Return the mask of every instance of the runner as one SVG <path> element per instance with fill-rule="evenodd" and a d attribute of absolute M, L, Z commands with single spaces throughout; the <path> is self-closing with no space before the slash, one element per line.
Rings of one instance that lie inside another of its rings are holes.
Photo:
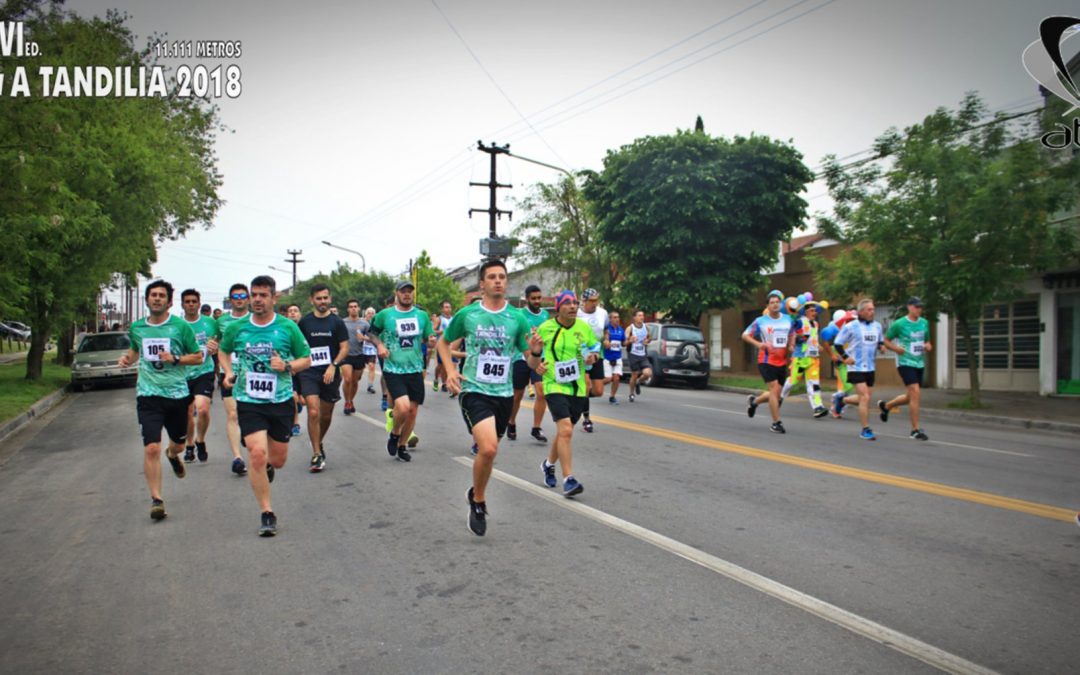
<path fill-rule="evenodd" d="M 224 383 L 225 369 L 221 366 L 219 374 L 219 389 L 227 415 L 226 428 L 228 441 L 234 458 L 231 469 L 238 477 L 247 473 L 246 465 L 240 453 L 241 434 L 237 414 L 236 402 L 233 397 L 232 388 Z M 215 337 L 207 343 L 208 351 L 212 354 L 218 354 L 220 341 L 227 326 L 236 321 L 249 318 L 249 294 L 247 286 L 241 283 L 231 285 L 229 293 L 231 311 L 220 315 L 216 321 Z"/>
<path fill-rule="evenodd" d="M 185 478 L 186 468 L 178 455 L 185 444 L 189 415 L 190 393 L 187 381 L 187 368 L 203 363 L 203 355 L 190 326 L 180 318 L 169 314 L 173 296 L 173 287 L 166 281 L 156 280 L 146 286 L 144 295 L 150 316 L 134 322 L 129 330 L 130 349 L 117 360 L 120 367 L 125 368 L 138 361 L 139 368 L 136 392 L 136 408 L 144 446 L 144 471 L 152 502 L 150 516 L 153 520 L 162 520 L 167 514 L 162 497 L 161 434 L 163 427 L 169 438 L 166 456 L 177 478 Z"/>
<path fill-rule="evenodd" d="M 362 349 L 363 342 L 361 335 L 368 325 L 360 316 L 359 300 L 351 299 L 347 302 L 347 315 L 344 321 L 348 336 L 348 354 L 341 368 L 345 402 L 343 413 L 349 415 L 355 413 L 354 401 L 366 362 L 363 356 Z"/>
<path fill-rule="evenodd" d="M 533 408 L 533 426 L 530 435 L 538 441 L 544 443 L 548 440 L 542 431 L 541 425 L 546 406 L 542 385 L 543 375 L 530 368 L 524 356 L 519 354 L 515 359 L 513 366 L 513 404 L 506 434 L 508 440 L 515 441 L 517 437 L 516 426 L 516 419 L 527 385 L 531 383 L 535 386 L 536 401 Z M 543 293 L 537 285 L 529 285 L 525 290 L 526 306 L 520 309 L 531 329 L 536 328 L 550 318 L 548 312 L 541 308 Z"/>
<path fill-rule="evenodd" d="M 543 343 L 544 386 L 551 416 L 557 427 L 556 436 L 548 455 L 541 465 L 547 487 L 556 488 L 555 465 L 560 464 L 563 477 L 563 495 L 568 498 L 583 492 L 583 485 L 573 476 L 572 455 L 572 433 L 578 419 L 584 412 L 588 399 L 586 386 L 583 375 L 599 356 L 594 348 L 599 347 L 599 342 L 590 326 L 578 317 L 578 301 L 573 291 L 563 290 L 555 297 L 556 317 L 548 320 L 536 330 Z M 539 361 L 539 357 L 531 356 L 529 362 Z"/>
<path fill-rule="evenodd" d="M 300 320 L 298 325 L 311 350 L 311 366 L 298 375 L 300 391 L 308 410 L 307 427 L 312 450 L 309 471 L 313 473 L 321 472 L 325 468 L 326 458 L 324 443 L 325 436 L 331 424 L 335 404 L 340 398 L 341 376 L 338 369 L 347 357 L 349 349 L 348 331 L 344 322 L 339 316 L 330 311 L 332 299 L 329 287 L 318 282 L 311 287 L 309 297 L 314 309 Z"/>
<path fill-rule="evenodd" d="M 524 315 L 506 300 L 507 270 L 503 261 L 493 259 L 482 263 L 479 272 L 479 284 L 483 297 L 480 303 L 467 305 L 456 314 L 437 345 L 447 371 L 447 387 L 454 394 L 460 393 L 460 405 L 465 423 L 478 449 L 473 464 L 473 483 L 467 492 L 469 507 L 468 523 L 470 531 L 479 536 L 486 534 L 486 487 L 489 481 L 500 439 L 507 429 L 513 404 L 513 385 L 511 379 L 511 367 L 515 354 L 542 348 L 539 338 L 530 336 L 530 330 Z M 451 359 L 451 343 L 464 338 L 465 359 L 461 373 Z M 531 357 L 535 367 L 538 357 Z"/>
<path fill-rule="evenodd" d="M 793 326 L 794 346 L 791 362 L 791 375 L 783 387 L 780 398 L 781 402 L 787 397 L 794 385 L 805 379 L 806 390 L 813 417 L 820 418 L 828 414 L 828 410 L 822 405 L 820 379 L 820 353 L 823 349 L 831 355 L 828 344 L 819 340 L 819 325 L 817 320 L 820 304 L 811 298 L 800 307 L 799 314 Z"/>
<path fill-rule="evenodd" d="M 637 310 L 633 316 L 633 322 L 627 330 L 627 341 L 629 353 L 629 365 L 631 372 L 629 402 L 633 403 L 636 395 L 641 395 L 641 380 L 644 379 L 646 383 L 652 378 L 651 362 L 647 359 L 646 348 L 650 341 L 648 330 L 644 323 L 644 314 L 643 310 Z"/>
<path fill-rule="evenodd" d="M 303 399 L 300 391 L 300 387 L 298 377 L 294 374 L 292 378 L 294 410 L 293 421 L 293 425 L 291 431 L 291 436 L 295 437 L 301 435 L 301 428 L 299 422 L 299 415 L 303 408 Z M 286 313 L 286 317 L 294 323 L 298 324 L 302 317 L 302 310 L 299 304 L 294 303 L 287 306 Z"/>
<path fill-rule="evenodd" d="M 187 368 L 187 380 L 192 401 L 188 411 L 187 437 L 188 443 L 184 455 L 184 462 L 191 463 L 195 461 L 196 453 L 200 462 L 206 462 L 208 458 L 205 441 L 210 419 L 210 405 L 215 385 L 214 375 L 215 365 L 214 360 L 209 357 L 206 345 L 216 332 L 216 324 L 209 316 L 209 311 L 201 312 L 200 305 L 201 301 L 200 294 L 194 288 L 182 291 L 181 297 L 185 320 L 193 331 L 203 357 L 201 364 Z"/>
<path fill-rule="evenodd" d="M 929 326 L 927 320 L 922 318 L 923 304 L 919 297 L 913 296 L 907 300 L 908 314 L 889 325 L 884 344 L 887 349 L 897 353 L 897 369 L 908 391 L 888 402 L 879 400 L 878 405 L 882 422 L 887 422 L 891 411 L 906 404 L 910 406 L 909 411 L 912 429 L 910 434 L 911 438 L 926 441 L 929 437 L 919 426 L 919 418 L 922 380 L 925 367 L 925 353 L 932 351 L 932 343 L 927 339 L 929 335 Z"/>
<path fill-rule="evenodd" d="M 435 333 L 436 339 L 440 339 L 448 326 L 453 316 L 452 305 L 449 300 L 444 300 L 441 304 L 441 314 L 438 315 L 438 322 L 433 322 L 433 329 Z M 436 366 L 435 377 L 433 383 L 433 391 L 439 391 L 439 383 L 442 382 L 441 388 L 444 392 L 448 390 L 445 384 L 446 370 L 440 355 L 436 352 Z"/>
<path fill-rule="evenodd" d="M 221 352 L 238 358 L 221 359 L 225 377 L 224 384 L 235 388 L 235 398 L 241 431 L 251 466 L 250 482 L 261 512 L 260 537 L 277 535 L 277 519 L 271 505 L 270 486 L 277 469 L 281 469 L 286 463 L 291 420 L 293 416 L 292 375 L 302 373 L 310 364 L 310 349 L 297 324 L 274 313 L 276 282 L 270 276 L 259 276 L 251 281 L 251 316 L 245 320 L 232 322 L 227 328 L 220 344 Z"/>
<path fill-rule="evenodd" d="M 608 314 L 605 308 L 599 306 L 599 294 L 594 288 L 587 288 L 582 294 L 582 306 L 579 310 L 577 316 L 583 320 L 592 328 L 597 344 L 597 355 L 599 358 L 600 342 L 603 338 L 605 328 L 608 324 Z M 602 396 L 604 389 L 604 368 L 602 360 L 598 359 L 591 362 L 591 367 L 585 374 L 588 393 L 583 414 L 583 429 L 588 433 L 593 433 L 593 424 L 590 417 L 590 406 L 589 399 Z"/>
<path fill-rule="evenodd" d="M 875 380 L 875 362 L 877 353 L 884 351 L 884 336 L 880 323 L 874 320 L 875 307 L 872 299 L 866 298 L 857 303 L 857 320 L 847 322 L 834 340 L 835 349 L 849 367 L 847 374 L 848 379 L 855 387 L 856 395 L 846 396 L 840 391 L 833 395 L 833 405 L 836 415 L 841 414 L 845 404 L 858 404 L 860 419 L 863 426 L 859 438 L 872 441 L 877 439 L 869 426 L 869 413 L 870 399 Z"/>
<path fill-rule="evenodd" d="M 202 304 L 200 308 L 200 315 L 207 317 L 211 317 L 212 311 L 212 307 L 208 304 Z"/>
<path fill-rule="evenodd" d="M 753 345 L 758 349 L 758 369 L 768 389 L 756 397 L 751 394 L 748 398 L 747 416 L 753 419 L 758 405 L 767 401 L 773 422 L 769 429 L 775 433 L 787 433 L 779 416 L 781 387 L 785 383 L 788 360 L 793 345 L 789 339 L 792 325 L 789 317 L 781 312 L 783 296 L 779 290 L 773 290 L 768 295 L 768 306 L 765 314 L 756 318 L 746 329 L 742 336 L 743 341 Z"/>
<path fill-rule="evenodd" d="M 415 427 L 419 406 L 423 404 L 425 397 L 425 388 L 423 378 L 423 360 L 421 347 L 433 333 L 427 313 L 414 307 L 415 287 L 411 281 L 404 280 L 397 283 L 395 304 L 377 313 L 372 322 L 372 339 L 383 362 L 384 381 L 393 409 L 393 426 L 387 441 L 388 454 L 404 462 L 411 462 L 411 456 L 401 438 L 409 439 Z"/>
<path fill-rule="evenodd" d="M 374 387 L 377 355 L 377 350 L 374 343 L 370 338 L 370 332 L 371 322 L 374 318 L 376 312 L 373 307 L 368 307 L 364 313 L 363 323 L 361 326 L 361 336 L 363 341 L 361 347 L 361 351 L 365 361 L 365 367 L 368 377 L 368 383 L 367 392 L 374 395 L 376 391 Z"/>
<path fill-rule="evenodd" d="M 840 330 L 846 323 L 855 319 L 858 315 L 853 311 L 838 309 L 833 312 L 832 321 L 821 332 L 819 336 L 822 344 L 831 348 Z M 829 352 L 836 376 L 836 390 L 848 393 L 854 392 L 854 387 L 847 379 L 847 366 L 836 352 L 834 346 Z M 834 418 L 839 419 L 843 416 L 830 406 L 830 412 Z"/>
<path fill-rule="evenodd" d="M 616 396 L 621 377 L 623 367 L 622 354 L 622 348 L 625 341 L 625 331 L 621 324 L 619 312 L 609 312 L 610 320 L 604 331 L 603 338 L 603 364 L 605 379 L 605 383 L 610 382 L 611 388 L 609 404 L 618 405 Z"/>

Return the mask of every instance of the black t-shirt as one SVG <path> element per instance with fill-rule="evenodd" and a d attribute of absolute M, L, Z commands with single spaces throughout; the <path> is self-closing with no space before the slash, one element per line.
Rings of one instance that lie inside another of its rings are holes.
<path fill-rule="evenodd" d="M 299 327 L 311 348 L 311 368 L 322 371 L 337 358 L 340 347 L 340 342 L 348 342 L 348 331 L 343 320 L 337 315 L 331 314 L 324 318 L 319 318 L 310 312 L 299 321 Z"/>

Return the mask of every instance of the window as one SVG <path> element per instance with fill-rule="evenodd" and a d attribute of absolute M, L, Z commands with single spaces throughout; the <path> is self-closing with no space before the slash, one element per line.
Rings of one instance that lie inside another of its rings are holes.
<path fill-rule="evenodd" d="M 1036 370 L 1039 366 L 1039 333 L 1038 302 L 1032 299 L 1024 299 L 1009 303 L 997 303 L 984 306 L 979 320 L 970 325 L 977 364 L 981 369 L 990 370 L 1023 369 Z M 962 335 L 957 332 L 954 338 L 954 364 L 957 369 L 967 369 L 969 365 L 965 342 Z"/>

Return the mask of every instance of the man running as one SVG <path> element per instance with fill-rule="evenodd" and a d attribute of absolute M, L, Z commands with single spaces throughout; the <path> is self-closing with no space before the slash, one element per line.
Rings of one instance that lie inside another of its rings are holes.
<path fill-rule="evenodd" d="M 226 428 L 228 441 L 233 455 L 232 470 L 238 476 L 243 475 L 248 471 L 240 452 L 241 434 L 237 414 L 236 402 L 233 398 L 232 388 L 224 383 L 224 368 L 220 368 L 219 377 L 219 389 L 227 415 Z M 241 283 L 231 285 L 229 293 L 231 308 L 229 312 L 221 314 L 216 321 L 215 337 L 207 343 L 210 354 L 218 354 L 220 341 L 226 329 L 232 322 L 249 319 L 249 294 L 247 286 Z"/>
<path fill-rule="evenodd" d="M 625 342 L 625 331 L 621 324 L 619 312 L 609 312 L 610 319 L 609 323 L 605 328 L 603 338 L 603 364 L 605 379 L 605 383 L 610 381 L 611 385 L 609 404 L 618 405 L 616 396 L 622 373 L 623 366 L 622 355 L 622 349 Z"/>
<path fill-rule="evenodd" d="M 294 411 L 292 431 L 291 435 L 294 437 L 301 435 L 301 428 L 299 424 L 299 415 L 303 408 L 303 398 L 300 392 L 300 385 L 297 375 L 293 374 L 292 378 Z M 299 304 L 293 303 L 287 306 L 286 313 L 286 317 L 294 323 L 298 324 L 303 316 L 301 308 Z"/>
<path fill-rule="evenodd" d="M 146 286 L 144 296 L 150 315 L 134 322 L 129 330 L 130 349 L 117 360 L 120 367 L 125 368 L 138 361 L 139 368 L 136 392 L 137 414 L 144 445 L 144 472 L 152 502 L 150 516 L 153 520 L 161 520 L 167 516 L 162 496 L 161 435 L 163 427 L 169 438 L 166 456 L 177 478 L 185 478 L 186 469 L 179 455 L 185 443 L 189 416 L 190 392 L 187 381 L 187 368 L 203 363 L 203 356 L 191 327 L 183 320 L 168 313 L 172 305 L 173 287 L 166 281 L 156 280 Z"/>
<path fill-rule="evenodd" d="M 847 381 L 847 366 L 836 352 L 832 346 L 840 330 L 847 322 L 855 320 L 857 314 L 853 311 L 838 309 L 833 312 L 832 320 L 819 334 L 821 345 L 830 347 L 829 352 L 836 376 L 836 390 L 851 393 L 854 389 L 853 385 Z M 830 408 L 831 413 L 835 418 L 839 419 L 843 416 L 836 412 L 835 408 Z"/>
<path fill-rule="evenodd" d="M 530 337 L 530 330 L 524 315 L 506 300 L 507 270 L 502 260 L 490 259 L 482 264 L 479 271 L 479 284 L 483 297 L 480 303 L 467 305 L 456 314 L 436 346 L 447 370 L 447 387 L 453 394 L 460 394 L 459 402 L 465 423 L 476 444 L 477 452 L 473 465 L 473 483 L 467 492 L 470 531 L 479 536 L 486 534 L 486 487 L 489 481 L 500 439 L 507 429 L 513 404 L 512 363 L 515 353 L 525 353 L 531 348 L 538 355 L 542 344 L 537 336 Z M 459 372 L 451 357 L 451 343 L 463 339 L 466 357 L 463 363 L 464 372 Z M 533 366 L 538 365 L 537 357 L 532 355 Z"/>
<path fill-rule="evenodd" d="M 208 458 L 205 441 L 210 419 L 210 405 L 215 386 L 214 373 L 215 367 L 214 360 L 209 357 L 206 345 L 216 332 L 216 324 L 210 317 L 208 312 L 200 312 L 201 297 L 196 289 L 187 289 L 182 292 L 181 296 L 184 319 L 192 329 L 203 357 L 202 363 L 187 368 L 187 381 L 192 401 L 188 411 L 187 437 L 188 443 L 184 455 L 184 463 L 194 463 L 197 454 L 199 462 L 206 462 Z"/>
<path fill-rule="evenodd" d="M 596 341 L 596 351 L 599 358 L 600 343 L 603 338 L 605 329 L 609 322 L 607 310 L 599 306 L 599 294 L 594 288 L 586 288 L 582 294 L 582 306 L 579 310 L 577 316 L 588 324 L 593 331 Z M 590 417 L 590 409 L 589 398 L 602 396 L 604 391 L 604 368 L 602 360 L 598 358 L 591 362 L 591 368 L 585 372 L 586 384 L 588 393 L 583 414 L 583 429 L 588 433 L 593 433 L 593 424 Z"/>
<path fill-rule="evenodd" d="M 804 380 L 813 417 L 820 418 L 828 414 L 828 410 L 822 405 L 820 379 L 820 354 L 823 349 L 828 354 L 828 345 L 819 340 L 819 324 L 817 320 L 820 304 L 812 300 L 804 304 L 800 311 L 800 315 L 793 325 L 794 347 L 791 362 L 791 376 L 783 386 L 781 394 L 781 401 L 788 396 L 793 386 Z"/>
<path fill-rule="evenodd" d="M 220 352 L 238 357 L 220 360 L 225 374 L 224 384 L 234 389 L 240 428 L 251 466 L 249 479 L 261 512 L 260 536 L 270 537 L 277 534 L 277 519 L 271 505 L 270 486 L 276 470 L 285 466 L 294 408 L 292 400 L 292 374 L 301 373 L 310 365 L 310 349 L 298 325 L 274 312 L 276 282 L 270 276 L 259 276 L 251 281 L 251 317 L 242 321 L 233 321 L 226 329 L 220 345 Z"/>
<path fill-rule="evenodd" d="M 860 419 L 863 426 L 859 438 L 870 441 L 877 440 L 869 425 L 869 413 L 870 399 L 875 380 L 875 362 L 877 354 L 884 351 L 884 336 L 880 323 L 874 320 L 875 308 L 873 299 L 865 298 L 857 304 L 857 320 L 846 323 L 834 340 L 835 349 L 848 367 L 847 379 L 855 386 L 856 395 L 846 396 L 840 390 L 833 395 L 833 408 L 836 415 L 841 414 L 845 404 L 858 404 Z"/>
<path fill-rule="evenodd" d="M 772 290 L 768 295 L 768 303 L 766 313 L 758 317 L 747 327 L 742 336 L 743 341 L 756 347 L 758 351 L 758 369 L 767 387 L 766 391 L 755 397 L 752 393 L 748 398 L 747 416 L 753 419 L 758 405 L 767 401 L 773 422 L 769 430 L 775 433 L 786 433 L 779 414 L 781 389 L 787 377 L 787 366 L 792 347 L 790 339 L 791 319 L 780 311 L 784 296 L 779 290 Z"/>
<path fill-rule="evenodd" d="M 414 306 L 415 287 L 411 281 L 403 280 L 396 285 L 395 304 L 379 312 L 372 321 L 372 340 L 383 363 L 384 382 L 393 408 L 393 423 L 387 442 L 388 455 L 404 462 L 412 461 L 403 439 L 408 440 L 415 427 L 419 407 L 425 399 L 422 346 L 433 333 L 430 320 L 426 312 Z"/>
<path fill-rule="evenodd" d="M 374 386 L 377 356 L 377 350 L 374 343 L 370 337 L 371 322 L 374 318 L 376 311 L 372 306 L 365 309 L 360 329 L 362 342 L 361 347 L 361 351 L 364 358 L 365 367 L 368 377 L 367 393 L 375 395 L 376 391 Z"/>
<path fill-rule="evenodd" d="M 533 423 L 531 436 L 539 442 L 546 443 L 548 439 L 543 434 L 541 426 L 546 406 L 542 385 L 543 375 L 529 367 L 524 355 L 519 354 L 515 359 L 513 366 L 513 404 L 506 434 L 508 440 L 515 441 L 517 437 L 516 419 L 527 385 L 531 383 L 535 386 L 536 401 L 533 408 Z M 543 293 L 537 285 L 529 285 L 525 290 L 526 305 L 521 310 L 530 328 L 536 328 L 549 319 L 548 311 L 541 308 Z"/>
<path fill-rule="evenodd" d="M 313 473 L 321 472 L 325 467 L 326 458 L 324 440 L 331 423 L 335 404 L 340 398 L 341 375 L 338 370 L 347 357 L 349 349 L 348 331 L 344 322 L 339 316 L 330 311 L 332 299 L 329 287 L 318 282 L 311 287 L 309 296 L 314 310 L 302 318 L 298 325 L 311 350 L 310 367 L 298 375 L 301 394 L 308 409 L 307 426 L 312 449 L 309 471 Z"/>
<path fill-rule="evenodd" d="M 362 351 L 362 330 L 366 323 L 360 316 L 359 300 L 351 299 L 347 303 L 347 316 L 343 319 L 348 335 L 348 354 L 341 368 L 345 402 L 343 413 L 347 416 L 355 413 L 354 399 L 358 389 L 359 381 L 363 374 L 365 363 Z"/>
<path fill-rule="evenodd" d="M 923 304 L 919 297 L 913 296 L 907 300 L 908 315 L 891 323 L 886 333 L 884 344 L 886 348 L 898 354 L 897 361 L 897 369 L 908 391 L 888 402 L 879 400 L 878 405 L 882 422 L 887 422 L 891 411 L 906 404 L 910 406 L 909 412 L 912 429 L 910 434 L 911 438 L 926 441 L 929 437 L 919 426 L 921 387 L 925 366 L 925 353 L 932 351 L 932 344 L 929 340 L 929 326 L 926 319 L 922 318 Z"/>
<path fill-rule="evenodd" d="M 586 408 L 588 397 L 584 374 L 599 356 L 594 348 L 599 347 L 599 342 L 590 326 L 578 318 L 578 301 L 573 291 L 563 290 L 555 298 L 556 316 L 538 327 L 537 333 L 543 344 L 544 388 L 552 418 L 556 425 L 556 437 L 541 467 L 547 487 L 556 488 L 555 464 L 560 464 L 563 477 L 563 495 L 568 498 L 583 492 L 583 485 L 573 476 L 572 455 L 572 436 L 574 427 Z M 541 360 L 531 356 L 530 362 Z"/>
<path fill-rule="evenodd" d="M 626 341 L 628 345 L 628 355 L 631 372 L 629 402 L 633 403 L 636 395 L 640 395 L 641 389 L 641 380 L 648 382 L 652 376 L 651 362 L 647 359 L 646 348 L 650 341 L 648 330 L 644 323 L 644 314 L 643 310 L 637 310 L 633 316 L 633 322 L 626 332 Z"/>
<path fill-rule="evenodd" d="M 441 312 L 438 316 L 438 323 L 433 322 L 433 328 L 436 338 L 441 338 L 443 333 L 449 325 L 453 315 L 451 302 L 445 299 L 441 304 Z M 439 391 L 439 383 L 442 382 L 442 391 L 448 391 L 445 383 L 446 375 L 446 370 L 444 365 L 441 360 L 441 356 L 436 351 L 436 366 L 435 375 L 433 383 L 433 391 Z"/>

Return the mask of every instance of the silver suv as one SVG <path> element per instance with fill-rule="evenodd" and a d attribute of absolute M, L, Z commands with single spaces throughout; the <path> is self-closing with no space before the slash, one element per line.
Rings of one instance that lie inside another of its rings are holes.
<path fill-rule="evenodd" d="M 696 388 L 705 389 L 708 385 L 710 372 L 707 346 L 701 330 L 698 326 L 687 324 L 676 324 L 647 323 L 650 340 L 646 352 L 654 374 L 648 386 L 661 386 L 670 379 L 685 381 Z"/>

